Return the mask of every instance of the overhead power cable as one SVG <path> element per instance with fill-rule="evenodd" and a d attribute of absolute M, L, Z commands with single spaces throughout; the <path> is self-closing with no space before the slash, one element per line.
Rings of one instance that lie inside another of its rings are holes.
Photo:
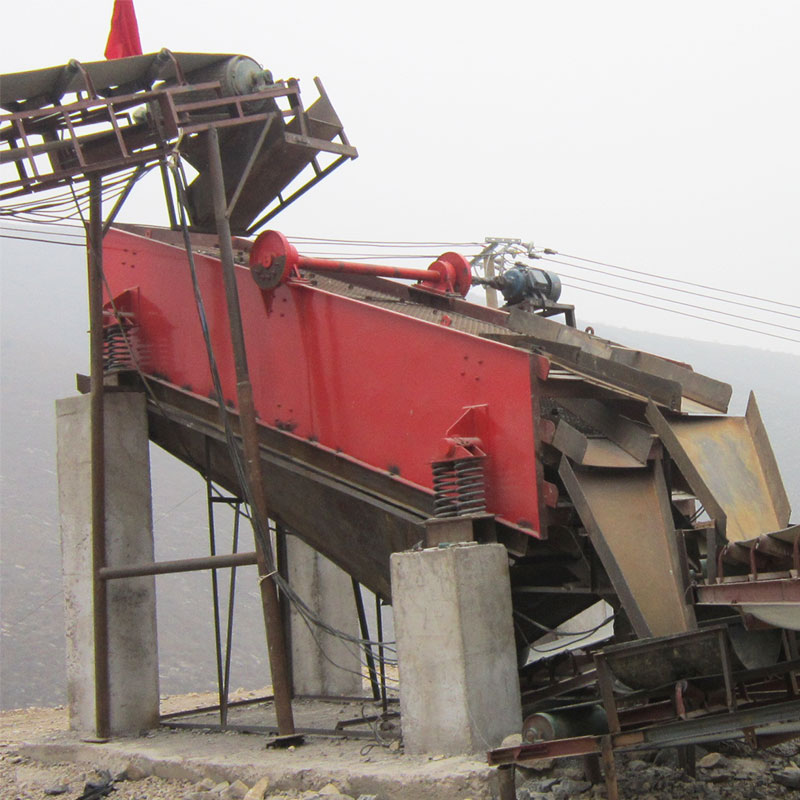
<path fill-rule="evenodd" d="M 325 258 L 333 260 L 348 260 L 352 261 L 365 260 L 371 260 L 382 261 L 402 259 L 411 259 L 424 260 L 429 262 L 435 260 L 439 254 L 426 253 L 404 254 L 364 253 L 343 253 L 337 252 L 304 250 L 300 255 L 305 256 L 319 258 Z"/>
<path fill-rule="evenodd" d="M 381 240 L 338 239 L 332 238 L 297 236 L 287 235 L 287 238 L 293 241 L 306 241 L 324 244 L 329 244 L 364 245 L 382 247 L 420 247 L 424 246 L 435 247 L 483 247 L 482 242 L 468 241 L 456 242 L 399 240 L 395 241 Z"/>
<path fill-rule="evenodd" d="M 17 233 L 38 234 L 43 234 L 53 232 L 49 230 L 42 230 L 34 229 L 30 226 L 34 223 L 28 223 L 21 227 L 10 225 L 0 225 L 0 229 Z M 85 234 L 80 226 L 69 226 L 74 228 L 76 232 L 58 231 L 56 235 L 67 238 L 76 238 L 85 241 Z M 47 226 L 42 224 L 38 227 L 43 227 L 56 228 L 60 227 L 59 225 Z"/>
<path fill-rule="evenodd" d="M 608 272 L 604 270 L 580 265 L 546 256 L 542 256 L 540 260 L 611 277 L 621 280 L 633 281 L 638 285 L 642 284 L 664 289 L 670 291 L 703 298 L 715 301 L 748 308 L 768 313 L 799 319 L 800 315 L 788 312 L 771 309 L 738 300 L 732 300 L 718 297 L 702 292 L 697 292 L 680 287 L 673 287 L 660 283 L 639 278 L 633 278 Z"/>
<path fill-rule="evenodd" d="M 594 289 L 588 289 L 562 282 L 562 285 L 579 290 L 585 291 L 614 299 L 687 317 L 748 332 L 795 343 L 800 343 L 800 339 L 793 338 L 777 334 L 750 328 L 740 325 L 719 320 L 709 319 L 706 317 L 695 314 L 645 302 L 623 297 Z"/>
<path fill-rule="evenodd" d="M 689 304 L 673 299 L 631 289 L 624 287 L 611 285 L 582 277 L 560 273 L 560 277 L 610 289 L 614 289 L 631 294 L 678 305 L 708 312 L 756 324 L 764 325 L 792 332 L 800 333 L 800 328 L 796 328 L 750 317 L 694 304 Z"/>
<path fill-rule="evenodd" d="M 560 255 L 563 257 L 586 262 L 626 272 L 653 277 L 699 288 L 706 289 L 722 293 L 787 307 L 800 310 L 800 306 L 795 304 L 787 303 L 746 293 L 738 292 L 731 290 L 656 274 L 644 271 L 586 258 L 557 251 L 549 251 L 553 254 Z"/>
<path fill-rule="evenodd" d="M 85 247 L 85 244 L 81 242 L 75 242 L 59 241 L 54 239 L 50 239 L 34 237 L 18 236 L 6 234 L 0 234 L 0 238 L 4 239 L 15 240 L 30 241 L 34 242 L 52 244 L 70 246 Z"/>

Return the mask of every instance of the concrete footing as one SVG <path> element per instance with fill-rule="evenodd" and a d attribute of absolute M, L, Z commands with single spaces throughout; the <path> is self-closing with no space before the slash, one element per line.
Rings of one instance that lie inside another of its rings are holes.
<path fill-rule="evenodd" d="M 357 646 L 348 644 L 313 625 L 309 627 L 292 605 L 290 613 L 291 655 L 293 690 L 296 695 L 315 696 L 356 696 L 362 694 L 361 663 Z M 286 541 L 286 548 L 289 583 L 311 610 L 327 624 L 340 631 L 358 638 L 359 629 L 351 578 L 334 564 L 295 536 L 289 535 Z"/>
<path fill-rule="evenodd" d="M 400 700 L 405 750 L 409 753 L 467 754 L 483 752 L 499 745 L 505 736 L 522 731 L 521 704 L 517 670 L 507 552 L 501 544 L 463 544 L 391 555 L 391 582 L 400 676 Z"/>
<path fill-rule="evenodd" d="M 90 397 L 78 396 L 56 401 L 58 478 L 67 651 L 68 705 L 71 730 L 89 733 L 95 729 L 92 544 L 90 430 Z M 154 561 L 148 434 L 144 394 L 118 392 L 105 395 L 106 566 L 117 566 Z M 107 588 L 109 643 L 110 727 L 112 734 L 134 733 L 158 724 L 159 692 L 155 584 L 153 576 L 110 580 Z"/>

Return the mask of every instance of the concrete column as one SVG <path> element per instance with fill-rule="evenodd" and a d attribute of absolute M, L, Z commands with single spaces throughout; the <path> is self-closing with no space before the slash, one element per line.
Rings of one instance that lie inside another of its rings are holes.
<path fill-rule="evenodd" d="M 362 694 L 361 664 L 360 655 L 354 645 L 349 645 L 314 626 L 310 630 L 292 605 L 290 613 L 291 657 L 294 694 L 299 695 L 358 696 Z M 294 535 L 289 535 L 286 542 L 289 583 L 308 606 L 330 626 L 356 637 L 360 635 L 351 579 L 345 572 Z"/>
<path fill-rule="evenodd" d="M 95 724 L 91 517 L 90 396 L 77 396 L 56 401 L 58 478 L 67 650 L 68 702 L 70 729 L 91 733 Z M 117 391 L 105 395 L 106 525 L 106 564 L 110 567 L 154 561 L 148 434 L 144 394 Z M 108 584 L 110 727 L 113 735 L 134 733 L 157 725 L 159 712 L 159 688 L 156 619 L 155 578 L 151 576 L 111 580 Z"/>
<path fill-rule="evenodd" d="M 522 731 L 521 706 L 515 647 L 507 550 L 500 544 L 474 544 L 469 543 L 412 552 L 394 553 L 391 557 L 392 598 L 399 663 L 401 717 L 405 750 L 410 753 L 469 754 L 483 752 L 499 745 L 505 736 Z"/>

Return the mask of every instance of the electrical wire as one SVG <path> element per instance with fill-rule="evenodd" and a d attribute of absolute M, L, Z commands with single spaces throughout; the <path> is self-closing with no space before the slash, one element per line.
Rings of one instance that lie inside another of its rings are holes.
<path fill-rule="evenodd" d="M 48 230 L 36 230 L 31 227 L 34 223 L 29 223 L 21 227 L 15 226 L 0 225 L 0 230 L 4 230 L 19 233 L 26 233 L 45 234 L 49 232 Z M 82 245 L 85 239 L 85 234 L 79 226 L 69 226 L 82 231 L 78 233 L 63 232 L 59 231 L 56 235 L 67 238 L 80 238 Z M 43 223 L 39 227 L 46 227 Z M 59 225 L 55 225 L 51 227 L 59 227 Z"/>
<path fill-rule="evenodd" d="M 649 277 L 653 277 L 695 287 L 732 295 L 800 310 L 800 306 L 775 300 L 735 291 L 661 275 L 631 268 L 624 267 L 601 261 L 590 259 L 553 250 L 548 249 L 544 252 L 581 261 Z"/>
<path fill-rule="evenodd" d="M 84 243 L 76 242 L 71 242 L 59 241 L 52 239 L 46 239 L 34 237 L 17 236 L 6 234 L 0 234 L 0 239 L 17 240 L 59 245 L 70 246 L 85 247 Z"/>
<path fill-rule="evenodd" d="M 340 239 L 330 238 L 286 235 L 290 241 L 298 240 L 326 244 L 366 245 L 370 246 L 395 248 L 400 247 L 419 247 L 423 246 L 436 247 L 482 247 L 483 243 L 474 241 L 462 242 L 420 241 L 400 240 L 396 241 L 378 240 Z"/>
<path fill-rule="evenodd" d="M 314 251 L 304 251 L 301 256 L 320 258 L 325 258 L 335 260 L 353 261 L 371 259 L 384 261 L 388 260 L 409 259 L 413 259 L 431 261 L 436 260 L 439 254 L 427 253 L 405 254 L 392 254 L 374 253 L 370 254 L 358 253 L 343 253 L 326 251 L 322 252 Z"/>
<path fill-rule="evenodd" d="M 614 619 L 617 614 L 613 613 L 603 621 L 590 629 L 582 631 L 566 632 L 562 631 L 557 628 L 550 627 L 538 622 L 521 611 L 514 609 L 513 613 L 535 627 L 548 634 L 552 634 L 558 636 L 570 636 L 587 634 L 590 635 Z"/>
<path fill-rule="evenodd" d="M 530 643 L 524 635 L 523 636 L 527 644 L 533 651 L 544 654 L 550 653 L 562 650 L 566 646 L 576 644 L 592 636 L 603 627 L 613 621 L 616 616 L 616 612 L 612 613 L 596 626 L 584 631 L 569 632 L 561 631 L 542 625 L 515 608 L 512 613 L 538 628 L 550 634 L 562 637 L 577 637 L 568 642 L 557 644 L 553 647 L 547 648 L 538 647 L 534 644 Z"/>
<path fill-rule="evenodd" d="M 679 292 L 683 295 L 697 296 L 715 301 L 748 308 L 764 312 L 788 317 L 800 320 L 800 315 L 775 309 L 764 308 L 760 306 L 736 300 L 731 300 L 700 292 L 696 292 L 678 287 L 672 287 L 659 283 L 638 278 L 629 278 L 623 275 L 618 275 L 599 269 L 588 267 L 549 257 L 543 255 L 540 260 L 573 268 L 587 271 L 618 279 L 631 281 L 639 285 L 648 285 L 674 292 Z"/>
<path fill-rule="evenodd" d="M 690 304 L 669 298 L 640 291 L 621 286 L 612 285 L 579 276 L 562 273 L 559 275 L 568 279 L 616 290 L 659 301 L 690 307 L 694 309 L 716 314 L 753 323 L 772 327 L 793 332 L 800 333 L 800 329 L 747 316 L 719 310 L 695 304 Z"/>
<path fill-rule="evenodd" d="M 725 322 L 721 320 L 709 319 L 705 317 L 687 312 L 669 308 L 628 298 L 624 298 L 594 289 L 587 289 L 564 282 L 561 282 L 563 286 L 599 295 L 626 302 L 699 320 L 760 335 L 766 336 L 794 343 L 800 343 L 800 340 L 777 334 L 750 328 L 732 323 Z"/>

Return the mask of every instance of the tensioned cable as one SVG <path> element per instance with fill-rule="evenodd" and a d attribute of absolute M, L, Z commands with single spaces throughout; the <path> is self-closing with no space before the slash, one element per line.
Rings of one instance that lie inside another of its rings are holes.
<path fill-rule="evenodd" d="M 732 323 L 725 322 L 721 320 L 716 320 L 682 311 L 628 298 L 621 297 L 594 289 L 589 289 L 564 282 L 561 282 L 564 286 L 578 290 L 587 292 L 634 304 L 691 318 L 714 324 L 741 330 L 751 333 L 757 334 L 795 343 L 800 343 L 800 339 L 795 339 L 777 334 L 753 329 Z"/>
<path fill-rule="evenodd" d="M 462 247 L 482 247 L 483 243 L 474 241 L 464 242 L 417 241 L 405 240 L 390 241 L 386 240 L 373 240 L 341 239 L 317 237 L 294 236 L 286 234 L 288 239 L 293 240 L 315 242 L 325 244 L 331 243 L 353 245 L 365 245 L 383 247 L 419 247 L 423 246 L 438 247 L 442 246 L 449 247 L 459 246 Z"/>
<path fill-rule="evenodd" d="M 413 259 L 431 261 L 437 260 L 438 254 L 427 253 L 405 254 L 386 254 L 382 253 L 366 254 L 358 254 L 331 252 L 308 251 L 304 250 L 300 255 L 309 257 L 320 258 L 324 258 L 332 260 L 349 260 L 353 261 L 371 259 L 383 261 L 387 260 L 406 259 Z"/>
<path fill-rule="evenodd" d="M 732 300 L 719 297 L 678 287 L 672 287 L 659 283 L 638 278 L 633 278 L 608 272 L 604 270 L 588 267 L 549 257 L 543 255 L 539 260 L 587 271 L 618 279 L 656 287 L 671 291 L 704 298 L 716 301 L 753 309 L 768 313 L 800 319 L 800 315 L 759 306 L 737 300 Z"/>
<path fill-rule="evenodd" d="M 5 230 L 20 233 L 29 233 L 44 234 L 49 232 L 47 231 L 33 230 L 28 227 L 36 223 L 29 223 L 22 227 L 18 227 L 7 225 L 0 225 L 0 230 Z M 61 232 L 59 231 L 56 235 L 68 238 L 77 238 L 83 240 L 85 239 L 85 234 L 81 232 L 82 233 Z M 76 231 L 83 230 L 78 226 L 69 226 L 75 228 Z M 43 223 L 38 227 L 46 227 Z"/>
<path fill-rule="evenodd" d="M 647 298 L 689 307 L 700 310 L 750 322 L 755 324 L 764 325 L 794 332 L 800 333 L 800 329 L 750 317 L 694 304 L 687 304 L 678 300 L 642 292 L 624 287 L 611 285 L 579 276 L 560 273 L 560 277 L 566 278 L 610 289 L 614 289 Z"/>
<path fill-rule="evenodd" d="M 28 241 L 51 244 L 70 246 L 85 247 L 84 243 L 78 242 L 71 242 L 59 241 L 51 239 L 46 239 L 31 237 L 8 235 L 10 234 L 0 234 L 0 238 L 4 239 Z"/>
<path fill-rule="evenodd" d="M 800 309 L 800 306 L 771 299 L 759 297 L 754 295 L 716 287 L 661 275 L 631 268 L 624 267 L 605 262 L 585 258 L 556 251 L 551 251 L 553 254 L 619 270 L 661 279 L 727 294 L 751 299 L 797 309 Z"/>

